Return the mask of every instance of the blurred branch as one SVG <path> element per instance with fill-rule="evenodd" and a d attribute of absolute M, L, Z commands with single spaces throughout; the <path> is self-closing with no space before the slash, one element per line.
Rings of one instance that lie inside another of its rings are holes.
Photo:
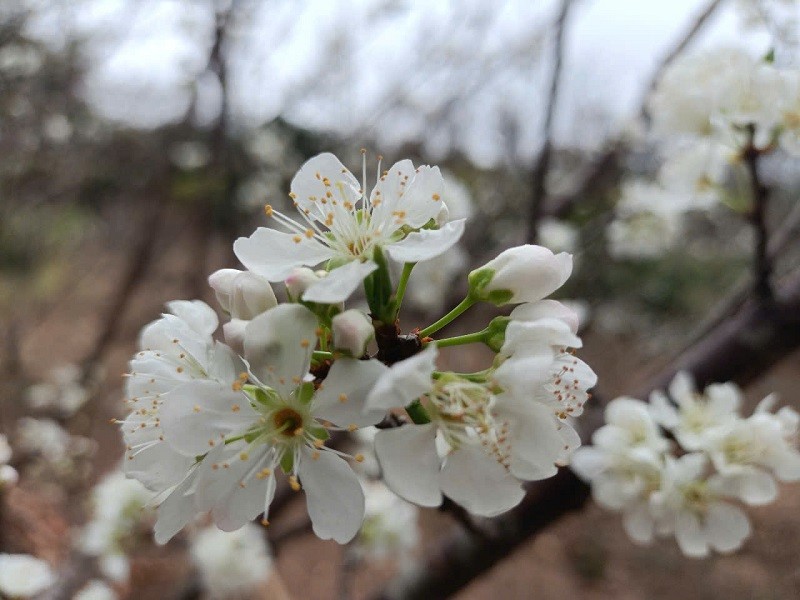
<path fill-rule="evenodd" d="M 528 243 L 536 243 L 538 235 L 538 225 L 543 212 L 545 198 L 547 191 L 547 177 L 549 173 L 553 148 L 553 118 L 557 104 L 558 90 L 562 70 L 564 47 L 564 37 L 568 15 L 572 4 L 572 0 L 561 0 L 560 9 L 554 25 L 555 31 L 555 37 L 553 43 L 553 65 L 549 92 L 546 104 L 542 136 L 544 141 L 539 155 L 531 173 L 531 181 L 532 189 L 529 204 L 526 239 Z"/>
<path fill-rule="evenodd" d="M 753 291 L 757 299 L 764 302 L 773 300 L 773 291 L 770 281 L 772 270 L 772 262 L 767 252 L 768 234 L 766 227 L 766 216 L 769 192 L 760 177 L 759 166 L 760 151 L 754 145 L 755 125 L 748 125 L 748 144 L 743 153 L 743 158 L 749 174 L 752 196 L 751 200 L 752 204 L 748 219 L 754 230 L 755 242 L 753 262 L 754 278 L 755 278 Z"/>
<path fill-rule="evenodd" d="M 547 214 L 557 218 L 567 218 L 577 203 L 590 194 L 597 194 L 609 188 L 613 183 L 615 178 L 610 176 L 618 167 L 619 160 L 626 150 L 625 134 L 623 133 L 606 144 L 606 148 L 591 164 L 586 170 L 579 184 L 572 193 L 554 199 L 546 210 Z M 713 0 L 691 22 L 688 28 L 656 67 L 642 97 L 637 117 L 649 123 L 647 105 L 651 93 L 667 68 L 694 40 L 725 0 Z"/>
<path fill-rule="evenodd" d="M 519 506 L 493 521 L 495 532 L 480 538 L 469 536 L 460 531 L 445 539 L 424 562 L 424 567 L 394 579 L 376 598 L 388 600 L 403 599 L 444 598 L 450 596 L 487 571 L 516 548 L 568 513 L 582 508 L 589 499 L 589 488 L 568 469 L 562 469 L 555 477 L 531 486 L 530 492 Z M 684 370 L 693 374 L 699 387 L 717 381 L 734 381 L 741 385 L 747 384 L 763 373 L 788 353 L 800 347 L 800 272 L 795 272 L 774 302 L 769 304 L 749 303 L 735 317 L 721 324 L 662 371 L 633 396 L 646 399 L 653 389 L 664 389 L 678 371 Z M 584 438 L 602 424 L 602 402 L 595 402 L 580 421 L 586 428 Z"/>

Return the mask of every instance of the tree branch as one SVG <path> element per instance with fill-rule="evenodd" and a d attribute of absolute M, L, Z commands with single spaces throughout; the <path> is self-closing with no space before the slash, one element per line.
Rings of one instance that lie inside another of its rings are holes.
<path fill-rule="evenodd" d="M 536 163 L 531 173 L 531 185 L 532 189 L 529 203 L 530 207 L 527 224 L 526 240 L 530 243 L 536 243 L 538 236 L 538 225 L 542 215 L 547 191 L 546 185 L 551 163 L 553 147 L 553 118 L 557 104 L 558 90 L 562 70 L 564 46 L 564 35 L 567 19 L 572 2 L 571 0 L 562 0 L 559 12 L 554 25 L 555 31 L 555 38 L 553 44 L 553 67 L 551 75 L 550 87 L 545 112 L 542 136 L 544 141 Z"/>
<path fill-rule="evenodd" d="M 754 294 L 760 301 L 767 302 L 773 299 L 773 292 L 770 280 L 772 272 L 772 263 L 767 251 L 768 235 L 766 224 L 766 216 L 769 192 L 761 180 L 758 167 L 761 153 L 754 144 L 755 126 L 749 124 L 748 129 L 749 133 L 748 144 L 743 153 L 743 157 L 748 171 L 750 181 L 752 206 L 748 218 L 754 230 L 755 240 L 753 263 L 754 277 Z"/>
<path fill-rule="evenodd" d="M 435 598 L 447 598 L 488 570 L 524 542 L 568 513 L 582 508 L 589 499 L 589 488 L 568 469 L 562 469 L 555 477 L 531 486 L 530 492 L 519 506 L 493 521 L 495 531 L 480 539 L 466 536 L 461 530 L 444 540 L 426 560 L 422 568 L 394 580 L 376 597 L 383 600 Z M 645 399 L 653 389 L 664 389 L 678 371 L 685 370 L 693 374 L 700 387 L 712 382 L 731 380 L 743 385 L 752 381 L 788 353 L 800 346 L 800 273 L 796 273 L 773 304 L 748 303 L 737 316 L 723 323 L 656 376 L 634 396 Z M 601 403 L 596 401 L 580 421 L 586 426 L 585 437 L 602 424 Z"/>

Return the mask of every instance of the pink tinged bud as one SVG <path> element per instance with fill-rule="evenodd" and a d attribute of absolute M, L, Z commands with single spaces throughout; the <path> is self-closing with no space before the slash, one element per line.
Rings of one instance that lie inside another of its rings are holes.
<path fill-rule="evenodd" d="M 232 319 L 231 321 L 223 325 L 223 333 L 226 344 L 238 354 L 242 356 L 244 355 L 244 345 L 245 329 L 249 322 L 249 320 L 237 319 Z"/>
<path fill-rule="evenodd" d="M 571 274 L 572 268 L 572 255 L 565 253 L 554 254 L 545 247 L 533 245 L 523 245 L 506 250 L 483 266 L 471 272 L 469 276 L 470 294 L 474 299 L 493 303 L 499 305 L 511 303 L 534 302 L 541 300 L 562 286 Z"/>
<path fill-rule="evenodd" d="M 230 314 L 232 318 L 249 320 L 277 305 L 277 300 L 271 287 L 267 280 L 249 271 L 241 271 L 234 269 L 222 269 L 209 276 L 209 284 L 214 290 L 218 301 L 223 309 Z"/>
<path fill-rule="evenodd" d="M 319 280 L 320 276 L 314 271 L 307 267 L 297 267 L 285 280 L 286 289 L 290 296 L 296 300 L 299 299 L 309 286 Z"/>
<path fill-rule="evenodd" d="M 333 344 L 336 349 L 349 352 L 353 357 L 359 357 L 365 354 L 367 346 L 374 336 L 374 329 L 371 320 L 362 312 L 356 309 L 350 309 L 335 316 L 332 320 Z"/>

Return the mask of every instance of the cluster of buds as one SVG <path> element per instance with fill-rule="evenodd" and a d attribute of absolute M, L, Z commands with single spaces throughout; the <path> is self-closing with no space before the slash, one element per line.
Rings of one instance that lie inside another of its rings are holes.
<path fill-rule="evenodd" d="M 734 501 L 753 506 L 769 504 L 777 497 L 776 479 L 787 482 L 800 480 L 800 453 L 797 448 L 800 414 L 787 406 L 772 414 L 775 398 L 772 394 L 762 401 L 751 416 L 744 418 L 739 413 L 742 398 L 740 390 L 733 383 L 711 384 L 700 394 L 687 373 L 679 373 L 668 388 L 673 405 L 662 391 L 653 392 L 648 403 L 631 398 L 617 398 L 608 404 L 605 415 L 606 424 L 594 433 L 593 445 L 578 449 L 573 458 L 572 469 L 591 484 L 593 496 L 600 505 L 622 513 L 624 529 L 632 539 L 643 544 L 651 543 L 656 536 L 674 536 L 682 552 L 691 557 L 706 557 L 712 549 L 724 553 L 738 549 L 752 530 L 746 514 Z"/>
<path fill-rule="evenodd" d="M 573 269 L 570 255 L 531 245 L 512 248 L 468 275 L 469 291 L 460 304 L 429 326 L 401 334 L 399 313 L 413 266 L 449 251 L 465 229 L 463 220 L 448 221 L 443 179 L 437 168 L 401 161 L 380 175 L 371 193 L 331 154 L 321 154 L 305 163 L 292 182 L 290 195 L 300 216 L 291 218 L 268 204 L 265 211 L 283 230 L 262 227 L 234 244 L 234 251 L 247 270 L 222 269 L 208 279 L 228 320 L 222 328 L 226 344 L 212 337 L 220 324 L 215 310 L 199 300 L 169 302 L 167 313 L 143 329 L 125 387 L 131 413 L 120 423 L 127 447 L 125 471 L 160 497 L 155 540 L 165 542 L 200 513 L 209 511 L 216 526 L 230 532 L 257 518 L 266 526 L 279 472 L 284 473 L 292 490 L 304 491 L 315 534 L 345 544 L 357 534 L 366 514 L 363 488 L 348 461 L 363 462 L 363 454 L 350 455 L 339 449 L 331 433 L 382 424 L 373 442 L 385 484 L 398 496 L 422 506 L 438 506 L 446 495 L 477 516 L 494 516 L 515 506 L 524 496 L 523 482 L 552 477 L 581 442 L 569 420 L 580 415 L 596 378 L 592 370 L 572 353 L 580 344 L 577 315 L 559 302 L 545 298 L 562 286 Z M 493 350 L 496 358 L 481 371 L 461 374 L 436 368 L 440 348 L 482 343 Z M 442 339 L 435 334 L 474 305 L 484 302 L 499 306 L 518 304 L 508 316 L 495 318 L 483 330 Z M 361 288 L 369 312 L 344 305 Z M 284 284 L 286 302 L 278 302 L 271 284 Z M 392 261 L 403 271 L 393 279 Z"/>

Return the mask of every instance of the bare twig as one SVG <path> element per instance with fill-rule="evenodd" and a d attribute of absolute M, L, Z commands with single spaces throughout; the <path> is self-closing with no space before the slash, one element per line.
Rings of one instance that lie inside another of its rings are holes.
<path fill-rule="evenodd" d="M 748 218 L 753 228 L 755 237 L 754 258 L 753 268 L 754 272 L 754 294 L 761 301 L 771 301 L 773 297 L 773 292 L 770 280 L 772 271 L 772 262 L 767 252 L 768 235 L 766 224 L 766 215 L 769 192 L 761 180 L 758 167 L 761 152 L 754 146 L 755 125 L 748 125 L 749 139 L 748 144 L 744 151 L 743 156 L 750 178 L 752 206 Z"/>
<path fill-rule="evenodd" d="M 420 569 L 395 579 L 377 597 L 383 599 L 445 598 L 450 596 L 496 564 L 518 546 L 568 513 L 582 508 L 589 498 L 589 488 L 570 471 L 564 469 L 557 476 L 535 485 L 520 505 L 505 515 L 493 520 L 496 532 L 480 539 L 465 537 L 462 531 L 444 540 Z M 788 353 L 800 346 L 800 273 L 796 273 L 773 304 L 754 303 L 747 304 L 737 316 L 721 324 L 704 339 L 688 350 L 634 395 L 645 399 L 653 389 L 664 388 L 681 369 L 692 373 L 700 387 L 715 381 L 731 380 L 743 385 L 750 382 Z M 592 410 L 588 411 L 582 420 L 590 431 L 602 423 L 598 402 Z"/>
<path fill-rule="evenodd" d="M 530 207 L 528 217 L 526 238 L 529 243 L 536 243 L 538 235 L 538 225 L 542 215 L 547 191 L 546 181 L 549 173 L 553 148 L 553 118 L 557 104 L 558 90 L 562 70 L 564 46 L 564 35 L 569 12 L 573 0 L 562 0 L 559 12 L 554 25 L 555 35 L 553 43 L 553 66 L 551 74 L 550 86 L 545 111 L 542 136 L 544 141 L 537 160 L 531 173 L 531 183 L 532 189 L 529 203 Z"/>

